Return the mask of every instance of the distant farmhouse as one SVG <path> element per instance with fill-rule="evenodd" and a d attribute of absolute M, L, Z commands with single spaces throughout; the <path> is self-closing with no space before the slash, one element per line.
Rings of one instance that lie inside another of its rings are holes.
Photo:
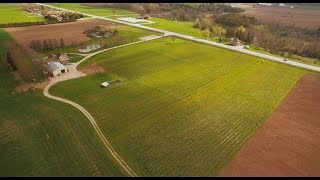
<path fill-rule="evenodd" d="M 67 63 L 69 59 L 69 56 L 66 54 L 62 54 L 58 56 L 59 61 L 62 63 Z"/>
<path fill-rule="evenodd" d="M 58 62 L 50 62 L 47 67 L 47 73 L 51 76 L 53 77 L 61 74 L 64 73 L 68 72 L 68 69 L 62 64 Z"/>
<path fill-rule="evenodd" d="M 272 6 L 272 4 L 270 3 L 258 3 L 258 5 L 263 6 Z"/>
<path fill-rule="evenodd" d="M 43 13 L 43 16 L 46 16 L 57 19 L 60 23 L 61 22 L 63 18 L 61 16 L 61 12 L 57 11 L 53 11 L 49 10 L 51 11 L 47 11 Z"/>
<path fill-rule="evenodd" d="M 240 39 L 233 37 L 229 39 L 231 45 L 236 46 L 242 46 L 242 43 Z"/>
<path fill-rule="evenodd" d="M 53 54 L 48 57 L 46 57 L 42 60 L 45 60 L 47 62 L 59 61 L 60 63 L 64 64 L 68 63 L 69 58 L 70 59 L 68 55 L 67 54 L 63 54 L 57 53 L 59 54 Z"/>
<path fill-rule="evenodd" d="M 137 19 L 149 19 L 151 18 L 147 15 L 141 15 L 137 16 Z"/>

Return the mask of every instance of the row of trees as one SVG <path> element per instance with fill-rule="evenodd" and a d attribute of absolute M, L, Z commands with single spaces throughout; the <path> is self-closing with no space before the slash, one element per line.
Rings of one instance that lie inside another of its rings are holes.
<path fill-rule="evenodd" d="M 12 23 L 8 23 L 0 24 L 0 28 L 15 27 L 26 26 L 39 25 L 43 25 L 47 23 L 43 21 L 38 21 L 36 22 L 26 22 Z"/>
<path fill-rule="evenodd" d="M 60 40 L 54 39 L 38 40 L 32 40 L 30 44 L 30 48 L 31 48 L 38 52 L 44 52 L 46 51 L 55 49 L 64 47 L 65 45 L 64 40 L 61 38 Z"/>
<path fill-rule="evenodd" d="M 118 36 L 119 32 L 117 29 L 108 29 L 104 30 L 99 26 L 95 26 L 95 27 L 85 30 L 83 33 L 90 37 L 93 37 L 93 35 L 96 35 L 104 37 L 117 36 Z"/>
<path fill-rule="evenodd" d="M 240 26 L 247 27 L 251 25 L 257 25 L 261 23 L 256 19 L 256 18 L 248 16 L 231 13 L 232 14 L 227 14 L 216 17 L 215 22 L 223 26 L 228 27 L 238 27 Z"/>
<path fill-rule="evenodd" d="M 244 9 L 235 7 L 231 7 L 230 5 L 219 3 L 201 3 L 198 8 L 199 11 L 201 12 L 205 12 L 218 13 L 218 14 L 226 12 L 231 13 L 240 13 L 245 11 Z"/>
<path fill-rule="evenodd" d="M 11 66 L 12 70 L 17 71 L 23 81 L 28 82 L 30 82 L 36 80 L 40 80 L 44 78 L 43 71 L 43 67 L 41 61 L 32 61 L 25 50 L 20 46 L 17 44 L 13 42 L 8 42 L 10 43 L 6 43 L 7 55 L 7 61 L 10 66 Z"/>
<path fill-rule="evenodd" d="M 81 14 L 75 13 L 62 13 L 57 17 L 52 16 L 44 13 L 43 15 L 45 19 L 48 23 L 56 23 L 73 22 L 77 20 L 77 19 L 84 18 L 85 16 Z M 61 20 L 58 19 L 60 16 Z"/>
<path fill-rule="evenodd" d="M 89 6 L 116 8 L 127 9 L 136 12 L 140 14 L 151 14 L 155 17 L 159 17 L 171 20 L 186 21 L 193 21 L 197 19 L 202 14 L 209 14 L 230 12 L 237 13 L 245 11 L 240 8 L 236 8 L 226 4 L 210 3 L 202 3 L 197 9 L 187 4 L 181 3 L 101 3 L 93 4 L 85 4 Z"/>
<path fill-rule="evenodd" d="M 237 14 L 226 14 L 213 18 L 203 18 L 197 21 L 193 26 L 200 29 L 205 40 L 211 36 L 216 36 L 220 37 L 220 42 L 222 37 L 230 38 L 235 37 L 248 44 L 252 44 L 256 47 L 263 48 L 267 51 L 276 54 L 282 55 L 286 53 L 290 56 L 293 54 L 297 54 L 297 55 L 320 59 L 320 27 L 316 30 L 305 29 L 293 27 L 282 26 L 278 24 L 263 24 L 253 17 L 249 17 Z"/>

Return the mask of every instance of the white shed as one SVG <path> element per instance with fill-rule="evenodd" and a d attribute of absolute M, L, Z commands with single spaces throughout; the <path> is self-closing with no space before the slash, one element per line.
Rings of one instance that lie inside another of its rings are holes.
<path fill-rule="evenodd" d="M 108 82 L 104 82 L 100 85 L 105 88 L 110 84 Z"/>
<path fill-rule="evenodd" d="M 68 71 L 68 70 L 64 65 L 59 62 L 50 62 L 47 67 L 47 70 L 50 75 L 51 73 L 51 76 L 55 76 L 59 75 Z"/>

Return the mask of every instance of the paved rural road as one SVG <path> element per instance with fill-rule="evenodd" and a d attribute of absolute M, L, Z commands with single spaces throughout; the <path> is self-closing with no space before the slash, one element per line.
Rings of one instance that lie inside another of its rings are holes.
<path fill-rule="evenodd" d="M 241 49 L 237 47 L 231 46 L 226 45 L 202 39 L 191 36 L 186 35 L 168 31 L 150 27 L 144 26 L 140 24 L 135 24 L 122 21 L 105 17 L 88 14 L 70 10 L 62 8 L 55 7 L 53 6 L 40 3 L 36 3 L 36 4 L 41 5 L 55 9 L 72 12 L 82 14 L 93 18 L 105 20 L 117 23 L 123 24 L 140 28 L 153 31 L 162 33 L 166 36 L 172 35 L 189 40 L 190 40 L 203 43 L 220 47 L 225 48 L 231 50 L 240 52 L 259 57 L 278 62 L 306 69 L 315 71 L 320 72 L 320 67 L 318 67 L 301 63 L 293 61 L 288 60 L 283 62 L 283 58 L 281 58 L 256 52 L 250 51 L 245 49 Z"/>
<path fill-rule="evenodd" d="M 88 59 L 93 56 L 106 51 L 131 45 L 151 40 L 154 39 L 162 37 L 160 36 L 156 37 L 153 37 L 149 39 L 139 41 L 122 45 L 106 49 L 101 50 L 90 54 L 85 55 L 85 57 L 81 60 L 74 64 L 70 65 L 66 65 L 69 70 L 70 71 L 61 75 L 50 79 L 50 83 L 46 86 L 43 92 L 44 96 L 56 100 L 69 104 L 75 107 L 81 111 L 89 120 L 92 125 L 100 138 L 111 154 L 116 160 L 130 176 L 137 176 L 137 175 L 126 163 L 114 149 L 104 135 L 100 129 L 98 125 L 90 113 L 84 108 L 78 104 L 69 100 L 59 97 L 51 95 L 49 92 L 50 87 L 59 82 L 77 78 L 85 76 L 85 74 L 77 70 L 77 66 L 84 61 Z"/>

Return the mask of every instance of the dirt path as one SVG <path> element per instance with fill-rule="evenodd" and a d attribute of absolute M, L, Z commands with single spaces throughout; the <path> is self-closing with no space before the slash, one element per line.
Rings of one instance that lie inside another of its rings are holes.
<path fill-rule="evenodd" d="M 103 134 L 96 122 L 92 116 L 88 111 L 78 104 L 63 98 L 58 97 L 50 95 L 48 91 L 51 86 L 55 84 L 56 83 L 50 83 L 44 90 L 44 95 L 49 98 L 57 100 L 71 105 L 75 107 L 81 111 L 89 120 L 90 122 L 93 126 L 99 137 L 107 148 L 108 150 L 117 161 L 130 176 L 137 176 L 137 175 L 126 163 L 113 148 L 109 142 Z"/>
<path fill-rule="evenodd" d="M 222 171 L 220 176 L 320 176 L 320 100 L 320 75 L 305 75 L 304 74 L 281 104 L 273 113 L 256 133 L 242 148 L 236 156 Z"/>
<path fill-rule="evenodd" d="M 134 177 L 138 175 L 127 165 L 127 164 L 115 150 L 106 138 L 100 129 L 98 125 L 90 113 L 84 108 L 78 104 L 66 99 L 51 95 L 49 92 L 50 87 L 59 82 L 60 82 L 85 76 L 86 74 L 83 73 L 77 70 L 77 66 L 81 63 L 95 55 L 110 50 L 127 46 L 147 41 L 155 39 L 156 38 L 145 40 L 144 40 L 118 46 L 106 49 L 101 50 L 90 54 L 85 55 L 83 59 L 76 63 L 75 64 L 67 65 L 66 66 L 69 70 L 70 71 L 61 75 L 50 79 L 50 83 L 46 86 L 43 92 L 44 96 L 56 100 L 69 104 L 73 106 L 79 110 L 87 117 L 97 133 L 99 137 L 108 150 L 115 159 L 120 165 L 128 174 L 128 175 Z M 161 36 L 157 37 L 160 38 Z"/>

